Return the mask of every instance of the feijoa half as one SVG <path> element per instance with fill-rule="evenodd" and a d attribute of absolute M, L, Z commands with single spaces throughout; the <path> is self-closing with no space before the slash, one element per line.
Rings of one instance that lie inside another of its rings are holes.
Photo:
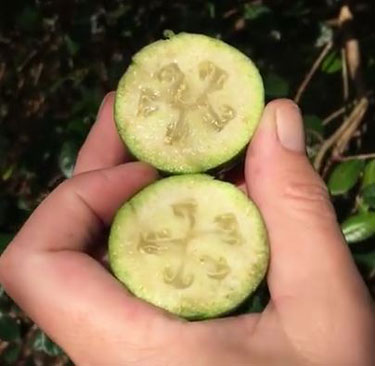
<path fill-rule="evenodd" d="M 269 251 L 266 230 L 260 214 L 256 207 L 241 190 L 229 183 L 216 180 L 206 174 L 172 176 L 161 180 L 147 187 L 120 208 L 111 227 L 109 242 L 109 256 L 111 268 L 118 279 L 136 296 L 177 315 L 189 319 L 202 319 L 214 317 L 230 312 L 243 302 L 257 287 L 265 275 L 269 257 Z"/>
<path fill-rule="evenodd" d="M 180 33 L 168 39 L 157 41 L 140 50 L 133 58 L 132 62 L 119 82 L 115 102 L 115 121 L 122 139 L 130 150 L 138 159 L 149 163 L 160 170 L 175 174 L 204 172 L 223 165 L 238 155 L 249 142 L 259 121 L 264 105 L 264 92 L 262 80 L 256 67 L 250 59 L 238 50 L 220 40 L 197 34 Z"/>

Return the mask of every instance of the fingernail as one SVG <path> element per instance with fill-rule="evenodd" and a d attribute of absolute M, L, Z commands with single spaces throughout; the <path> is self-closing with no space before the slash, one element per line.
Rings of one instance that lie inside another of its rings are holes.
<path fill-rule="evenodd" d="M 302 117 L 299 109 L 297 105 L 293 103 L 289 102 L 285 102 L 285 103 L 278 105 L 276 111 L 276 122 L 278 139 L 283 147 L 289 150 L 297 152 L 305 152 L 305 140 L 303 124 Z"/>

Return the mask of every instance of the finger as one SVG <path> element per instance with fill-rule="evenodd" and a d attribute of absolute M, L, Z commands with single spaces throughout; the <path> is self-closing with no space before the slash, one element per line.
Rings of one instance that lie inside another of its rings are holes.
<path fill-rule="evenodd" d="M 157 328 L 165 319 L 164 313 L 157 309 L 135 299 L 101 266 L 88 255 L 79 251 L 86 248 L 86 243 L 94 240 L 100 228 L 100 223 L 108 224 L 119 205 L 146 184 L 155 179 L 155 171 L 143 163 L 130 163 L 105 170 L 86 173 L 73 178 L 59 187 L 35 212 L 0 259 L 0 280 L 7 292 L 28 315 L 65 349 L 77 364 L 106 364 L 112 358 L 119 361 L 127 355 L 135 358 L 136 346 L 147 347 L 147 342 L 157 342 L 147 334 L 150 328 Z M 91 350 L 103 350 L 94 353 Z"/>
<path fill-rule="evenodd" d="M 32 251 L 25 247 L 18 246 L 0 259 L 0 280 L 6 291 L 34 322 L 46 332 L 55 342 L 59 344 L 77 365 L 126 365 L 125 359 L 136 359 L 141 356 L 147 356 L 151 350 L 151 346 L 163 341 L 167 326 L 174 321 L 159 309 L 136 299 L 99 264 L 85 253 L 64 251 L 58 252 L 44 252 Z"/>
<path fill-rule="evenodd" d="M 278 305 L 293 302 L 305 311 L 304 318 L 310 312 L 316 314 L 321 307 L 333 306 L 339 297 L 342 304 L 350 302 L 352 298 L 367 293 L 343 238 L 324 184 L 310 164 L 305 152 L 304 137 L 302 119 L 297 105 L 284 99 L 270 103 L 266 108 L 260 125 L 248 151 L 245 172 L 248 191 L 262 212 L 268 229 L 271 248 L 271 260 L 268 281 L 273 302 Z"/>
<path fill-rule="evenodd" d="M 76 164 L 74 170 L 74 175 L 89 171 L 111 167 L 125 162 L 130 159 L 129 153 L 123 142 L 122 142 L 116 129 L 113 113 L 114 105 L 115 92 L 112 92 L 106 95 L 99 110 L 97 119 L 79 152 Z"/>
<path fill-rule="evenodd" d="M 79 250 L 86 250 L 88 245 L 112 220 L 113 216 L 120 205 L 142 188 L 154 180 L 157 175 L 156 171 L 145 163 L 135 162 L 111 168 L 81 174 L 61 184 L 38 208 L 28 220 L 16 238 L 20 245 L 25 245 L 34 249 L 46 251 Z"/>

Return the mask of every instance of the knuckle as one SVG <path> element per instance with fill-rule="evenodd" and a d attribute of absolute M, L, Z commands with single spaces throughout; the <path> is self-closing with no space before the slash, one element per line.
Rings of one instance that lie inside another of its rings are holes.
<path fill-rule="evenodd" d="M 328 191 L 325 185 L 322 181 L 318 180 L 319 181 L 305 183 L 297 182 L 292 182 L 286 185 L 284 190 L 283 195 L 291 212 L 303 217 L 309 216 L 310 219 L 317 218 L 320 220 L 325 219 L 329 219 L 330 223 L 335 217 L 335 213 L 332 204 L 331 204 Z"/>

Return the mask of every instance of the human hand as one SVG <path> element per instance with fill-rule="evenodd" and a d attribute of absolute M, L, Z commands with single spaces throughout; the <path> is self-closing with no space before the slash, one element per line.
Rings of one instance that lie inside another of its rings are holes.
<path fill-rule="evenodd" d="M 105 244 L 105 233 L 117 208 L 136 192 L 157 178 L 155 170 L 143 163 L 131 162 L 115 130 L 112 113 L 114 96 L 112 92 L 106 97 L 96 122 L 80 152 L 73 177 L 60 185 L 36 210 L 0 258 L 0 280 L 8 293 L 69 355 L 76 364 L 82 366 L 158 366 L 320 365 L 375 365 L 374 345 L 375 329 L 372 303 L 342 236 L 324 185 L 309 163 L 304 151 L 302 120 L 298 110 L 290 101 L 281 100 L 273 102 L 266 107 L 261 123 L 248 150 L 245 171 L 247 192 L 261 210 L 268 229 L 271 249 L 271 260 L 267 279 L 271 296 L 270 302 L 262 314 L 252 314 L 198 322 L 186 322 L 131 296 L 95 257 L 101 257 L 99 251 Z"/>

